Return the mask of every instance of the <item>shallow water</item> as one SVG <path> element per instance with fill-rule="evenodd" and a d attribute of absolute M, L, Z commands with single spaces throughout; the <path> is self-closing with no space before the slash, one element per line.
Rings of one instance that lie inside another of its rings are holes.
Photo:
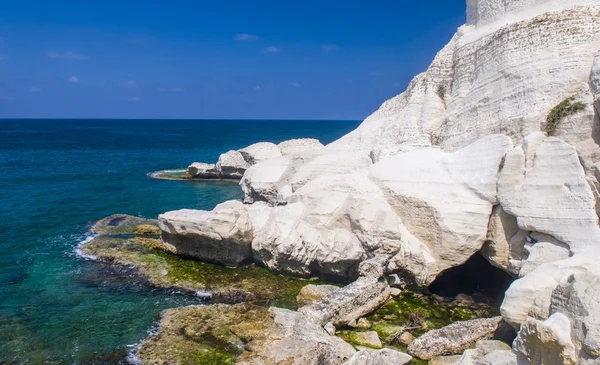
<path fill-rule="evenodd" d="M 240 198 L 242 194 L 237 184 L 228 182 L 193 182 L 157 180 L 146 177 L 147 172 L 184 167 L 194 161 L 215 161 L 221 152 L 242 147 L 258 141 L 278 141 L 301 137 L 315 137 L 327 144 L 356 127 L 358 122 L 282 121 L 22 121 L 1 120 L 0 125 L 0 248 L 0 362 L 29 363 L 118 363 L 132 346 L 145 337 L 156 316 L 162 309 L 200 302 L 189 296 L 149 288 L 134 280 L 119 276 L 75 255 L 76 245 L 86 238 L 90 223 L 114 213 L 122 213 L 151 218 L 164 211 L 183 208 L 210 209 L 222 201 Z"/>

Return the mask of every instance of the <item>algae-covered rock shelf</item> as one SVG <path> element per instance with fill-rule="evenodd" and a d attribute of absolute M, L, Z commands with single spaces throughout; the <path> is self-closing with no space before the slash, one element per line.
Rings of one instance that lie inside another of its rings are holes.
<path fill-rule="evenodd" d="M 249 301 L 288 308 L 296 308 L 296 297 L 302 287 L 310 283 L 322 283 L 319 279 L 307 280 L 271 273 L 267 269 L 254 265 L 233 268 L 202 262 L 198 260 L 181 257 L 169 252 L 170 248 L 159 239 L 157 221 L 124 215 L 114 215 L 100 221 L 93 226 L 92 230 L 97 236 L 80 247 L 83 254 L 95 258 L 98 262 L 124 268 L 134 267 L 140 277 L 147 281 L 150 285 L 166 289 L 176 289 L 206 297 L 211 297 L 214 302 L 234 303 Z"/>
<path fill-rule="evenodd" d="M 325 349 L 315 355 L 336 358 L 340 361 L 351 359 L 355 352 L 370 346 L 374 349 L 384 347 L 403 353 L 407 347 L 397 340 L 405 331 L 416 337 L 459 320 L 467 320 L 498 315 L 498 306 L 475 302 L 469 297 L 446 298 L 407 291 L 389 297 L 389 288 L 374 302 L 375 310 L 330 333 L 301 313 L 290 311 L 299 307 L 307 308 L 321 300 L 328 304 L 327 297 L 335 294 L 342 299 L 340 306 L 342 313 L 355 299 L 343 304 L 346 295 L 339 285 L 316 279 L 309 280 L 274 274 L 264 268 L 253 265 L 232 268 L 178 256 L 172 252 L 175 248 L 161 240 L 157 221 L 125 215 L 113 215 L 96 223 L 91 229 L 97 236 L 80 247 L 82 254 L 96 259 L 99 265 L 106 265 L 131 272 L 148 284 L 159 288 L 179 290 L 194 295 L 199 295 L 214 303 L 226 303 L 235 304 L 208 304 L 166 310 L 161 313 L 158 330 L 142 343 L 135 356 L 144 364 L 162 363 L 177 364 L 200 364 L 269 363 L 277 358 L 270 349 L 281 345 L 279 341 L 293 344 L 297 351 L 304 352 L 305 343 L 328 343 Z M 370 275 L 372 268 L 368 262 L 362 270 Z M 282 332 L 292 334 L 281 340 Z M 379 356 L 392 356 L 388 351 Z M 383 299 L 383 305 L 376 304 Z"/>

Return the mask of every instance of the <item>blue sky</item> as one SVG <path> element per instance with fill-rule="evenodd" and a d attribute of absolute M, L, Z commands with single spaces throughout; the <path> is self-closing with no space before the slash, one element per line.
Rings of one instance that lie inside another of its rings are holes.
<path fill-rule="evenodd" d="M 435 55 L 465 20 L 465 0 L 410 1 L 400 0 L 302 0 L 157 1 L 109 0 L 8 0 L 0 2 L 0 118 L 188 118 L 275 119 L 362 119 L 372 112 L 385 100 L 403 91 L 414 75 L 425 70 Z"/>

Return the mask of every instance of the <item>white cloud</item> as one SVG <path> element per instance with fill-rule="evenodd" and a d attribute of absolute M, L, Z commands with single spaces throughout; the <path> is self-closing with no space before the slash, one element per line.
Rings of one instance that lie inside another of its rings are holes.
<path fill-rule="evenodd" d="M 49 51 L 46 55 L 50 58 L 58 59 L 79 60 L 85 60 L 89 59 L 89 57 L 85 55 L 76 53 L 70 51 L 66 52 L 61 52 Z"/>
<path fill-rule="evenodd" d="M 256 91 L 261 91 L 261 87 L 257 85 L 254 87 L 255 92 Z"/>
<path fill-rule="evenodd" d="M 339 49 L 339 46 L 335 44 L 327 44 L 322 46 L 322 50 L 327 53 L 335 51 Z"/>
<path fill-rule="evenodd" d="M 265 51 L 269 53 L 278 53 L 280 50 L 281 49 L 275 46 L 270 46 L 266 48 Z"/>
<path fill-rule="evenodd" d="M 3 99 L 7 101 L 14 101 L 15 99 L 13 97 L 9 96 L 4 96 Z"/>
<path fill-rule="evenodd" d="M 126 81 L 122 83 L 122 86 L 132 88 L 137 88 L 139 87 L 137 83 L 134 81 L 133 81 L 129 80 L 131 81 Z"/>
<path fill-rule="evenodd" d="M 259 38 L 258 36 L 245 33 L 240 33 L 242 34 L 237 34 L 234 38 L 235 40 L 242 41 L 247 41 L 258 40 Z"/>
<path fill-rule="evenodd" d="M 301 84 L 298 82 L 293 82 L 290 84 L 294 87 L 301 87 Z"/>
<path fill-rule="evenodd" d="M 32 93 L 42 92 L 41 91 L 42 89 L 38 87 L 34 86 L 32 87 L 28 90 Z"/>
<path fill-rule="evenodd" d="M 127 101 L 132 102 L 138 102 L 142 100 L 138 97 L 130 97 L 132 98 L 128 98 Z"/>
<path fill-rule="evenodd" d="M 67 79 L 67 82 L 72 83 L 78 83 L 80 81 L 77 77 L 73 76 L 72 76 Z"/>
<path fill-rule="evenodd" d="M 186 90 L 182 87 L 173 87 L 171 90 L 171 91 L 176 92 L 183 92 Z"/>
<path fill-rule="evenodd" d="M 382 74 L 381 72 L 377 71 L 372 71 L 370 74 L 370 76 L 375 76 L 373 77 L 381 76 Z"/>

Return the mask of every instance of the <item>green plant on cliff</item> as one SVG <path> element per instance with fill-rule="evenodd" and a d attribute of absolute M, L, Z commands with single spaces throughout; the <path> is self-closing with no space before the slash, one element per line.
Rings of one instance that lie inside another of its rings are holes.
<path fill-rule="evenodd" d="M 576 102 L 574 97 L 569 97 L 560 103 L 552 109 L 550 111 L 546 119 L 546 122 L 544 130 L 548 136 L 554 136 L 556 132 L 558 125 L 562 119 L 566 117 L 574 114 L 585 109 L 585 104 L 580 102 Z"/>

